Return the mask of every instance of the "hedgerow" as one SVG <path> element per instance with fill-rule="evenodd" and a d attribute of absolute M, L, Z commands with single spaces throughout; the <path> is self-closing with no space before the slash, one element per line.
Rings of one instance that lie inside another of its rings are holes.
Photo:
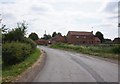
<path fill-rule="evenodd" d="M 56 48 L 64 50 L 68 50 L 75 51 L 79 53 L 79 52 L 82 53 L 91 55 L 96 56 L 98 56 L 106 58 L 115 59 L 120 59 L 120 58 L 118 58 L 119 53 L 120 55 L 120 45 L 113 45 L 115 44 L 111 45 L 93 45 L 89 46 L 83 45 L 74 45 L 70 44 L 72 45 L 68 44 L 61 43 L 57 43 L 50 46 L 52 48 Z"/>
<path fill-rule="evenodd" d="M 28 38 L 23 38 L 23 40 L 21 42 L 23 43 L 30 44 L 32 48 L 33 52 L 35 50 L 37 45 L 32 39 Z"/>
<path fill-rule="evenodd" d="M 32 53 L 32 48 L 30 44 L 23 43 L 17 42 L 13 42 L 9 43 L 4 43 L 2 46 L 2 55 L 3 63 L 6 65 L 10 65 L 18 63 L 25 60 L 27 57 L 28 56 Z"/>

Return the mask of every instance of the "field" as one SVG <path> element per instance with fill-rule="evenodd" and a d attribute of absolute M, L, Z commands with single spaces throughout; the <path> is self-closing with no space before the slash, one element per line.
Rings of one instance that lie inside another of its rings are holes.
<path fill-rule="evenodd" d="M 115 60 L 119 59 L 120 61 L 119 57 L 120 53 L 120 45 L 116 44 L 112 44 L 111 45 L 109 44 L 92 45 L 88 45 L 90 46 L 86 45 L 74 45 L 59 43 L 55 44 L 54 44 L 50 46 L 52 48 L 56 48 L 64 50 L 68 50 L 73 51 L 80 53 L 87 54 L 95 56 L 103 57 L 104 58 L 115 59 Z"/>

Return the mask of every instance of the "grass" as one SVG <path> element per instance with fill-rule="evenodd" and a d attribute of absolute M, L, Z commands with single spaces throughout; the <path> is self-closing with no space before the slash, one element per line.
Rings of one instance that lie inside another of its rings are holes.
<path fill-rule="evenodd" d="M 118 57 L 120 54 L 120 45 L 107 45 L 105 44 L 93 46 L 89 46 L 81 45 L 82 46 L 77 45 L 73 45 L 60 43 L 56 43 L 58 44 L 54 44 L 49 47 L 54 48 L 65 50 L 74 51 L 80 53 L 87 54 L 95 56 L 103 57 L 104 58 L 115 59 L 115 60 L 119 59 L 120 60 Z"/>
<path fill-rule="evenodd" d="M 0 65 L 2 65 L 2 47 L 0 42 Z M 0 84 L 2 81 L 2 66 L 0 66 Z"/>
<path fill-rule="evenodd" d="M 18 75 L 19 75 L 31 66 L 32 66 L 32 65 L 36 60 L 37 62 L 37 60 L 39 57 L 41 53 L 39 49 L 36 49 L 34 53 L 33 53 L 24 61 L 18 64 L 10 66 L 7 66 L 3 65 L 2 72 L 2 82 L 11 82 L 15 80 Z"/>

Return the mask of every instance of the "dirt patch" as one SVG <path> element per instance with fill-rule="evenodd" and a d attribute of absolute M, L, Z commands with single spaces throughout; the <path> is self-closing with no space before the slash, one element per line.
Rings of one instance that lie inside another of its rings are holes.
<path fill-rule="evenodd" d="M 24 72 L 20 75 L 18 76 L 15 82 L 32 82 L 38 73 L 39 72 L 40 72 L 43 67 L 45 63 L 46 58 L 46 54 L 42 49 L 41 51 L 41 55 L 39 59 L 36 61 L 38 62 L 36 62 Z"/>

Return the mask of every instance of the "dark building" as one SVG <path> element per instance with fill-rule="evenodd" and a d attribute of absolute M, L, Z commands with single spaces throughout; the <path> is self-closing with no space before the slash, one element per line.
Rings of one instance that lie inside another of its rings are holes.
<path fill-rule="evenodd" d="M 85 32 L 73 31 L 69 31 L 67 35 L 67 42 L 70 44 L 80 45 L 81 44 L 97 44 L 101 43 L 100 39 L 99 38 L 94 36 L 93 33 L 94 32 Z"/>

